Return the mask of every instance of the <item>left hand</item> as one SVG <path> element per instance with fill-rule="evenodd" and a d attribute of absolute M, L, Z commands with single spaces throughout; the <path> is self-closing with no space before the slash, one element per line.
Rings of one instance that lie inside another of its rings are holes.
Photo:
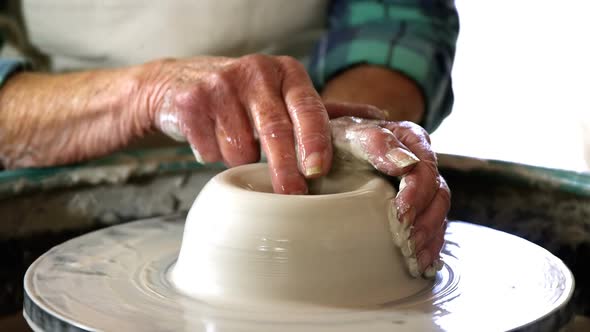
<path fill-rule="evenodd" d="M 336 153 L 347 153 L 367 162 L 380 172 L 390 176 L 401 176 L 400 188 L 394 202 L 398 219 L 409 232 L 402 241 L 407 243 L 407 247 L 402 247 L 403 256 L 417 257 L 418 272 L 410 271 L 414 274 L 420 274 L 432 267 L 426 274 L 432 274 L 440 263 L 439 254 L 444 243 L 444 235 L 447 223 L 446 217 L 450 207 L 450 190 L 438 170 L 436 155 L 431 149 L 429 135 L 419 126 L 410 122 L 394 122 L 382 120 L 370 120 L 351 117 L 341 117 L 331 121 L 334 148 Z"/>
<path fill-rule="evenodd" d="M 450 207 L 450 190 L 438 171 L 436 156 L 430 145 L 430 139 L 425 130 L 412 122 L 418 123 L 423 120 L 425 105 L 421 91 L 415 83 L 404 75 L 383 67 L 365 65 L 361 65 L 343 72 L 329 81 L 322 92 L 323 99 L 327 101 L 340 101 L 372 105 L 387 111 L 383 117 L 368 116 L 376 121 L 356 118 L 340 118 L 331 121 L 333 140 L 336 154 L 343 149 L 354 149 L 358 157 L 366 161 L 382 173 L 392 176 L 401 176 L 400 189 L 394 201 L 398 220 L 408 227 L 409 239 L 404 239 L 407 246 L 402 248 L 403 255 L 416 257 L 417 268 L 421 274 L 430 267 L 430 274 L 440 263 L 439 254 L 444 242 L 444 233 L 446 229 L 446 217 Z M 352 112 L 348 113 L 353 116 L 366 117 Z M 335 118 L 334 114 L 330 114 L 331 118 Z"/>

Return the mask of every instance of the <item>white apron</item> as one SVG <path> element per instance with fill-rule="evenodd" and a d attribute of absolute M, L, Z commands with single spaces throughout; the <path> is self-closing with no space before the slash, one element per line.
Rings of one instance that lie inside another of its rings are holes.
<path fill-rule="evenodd" d="M 102 67 L 122 66 L 141 63 L 163 57 L 186 57 L 198 55 L 212 55 L 235 56 L 256 52 L 278 53 L 300 56 L 306 53 L 313 41 L 317 39 L 324 25 L 328 0 L 22 0 L 23 15 L 30 42 L 51 59 L 51 69 L 55 71 L 66 71 Z"/>

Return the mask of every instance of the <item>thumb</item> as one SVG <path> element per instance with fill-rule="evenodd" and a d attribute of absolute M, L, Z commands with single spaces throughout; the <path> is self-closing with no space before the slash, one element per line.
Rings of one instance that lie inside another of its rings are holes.
<path fill-rule="evenodd" d="M 335 155 L 339 162 L 370 165 L 379 171 L 390 176 L 400 176 L 409 172 L 420 160 L 405 146 L 399 141 L 391 131 L 380 126 L 376 121 L 345 117 L 336 119 L 331 121 L 333 141 L 335 151 Z"/>

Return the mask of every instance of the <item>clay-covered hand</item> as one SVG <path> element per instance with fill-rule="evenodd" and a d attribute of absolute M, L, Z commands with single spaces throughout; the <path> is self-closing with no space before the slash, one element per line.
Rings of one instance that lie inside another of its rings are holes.
<path fill-rule="evenodd" d="M 384 113 L 375 107 L 354 105 L 324 104 L 312 84 L 303 66 L 293 58 L 255 55 L 237 58 L 204 57 L 159 60 L 136 66 L 113 69 L 92 70 L 62 74 L 23 72 L 11 76 L 0 89 L 0 163 L 9 168 L 50 166 L 82 161 L 108 154 L 155 130 L 160 130 L 176 139 L 187 139 L 199 160 L 205 162 L 224 161 L 229 167 L 260 160 L 259 139 L 270 165 L 274 190 L 279 193 L 300 194 L 307 192 L 306 178 L 322 177 L 331 168 L 332 148 L 328 114 L 379 117 Z"/>
<path fill-rule="evenodd" d="M 351 117 L 342 117 L 331 121 L 336 158 L 366 161 L 377 170 L 387 175 L 401 177 L 399 192 L 394 200 L 397 218 L 401 223 L 401 230 L 395 240 L 400 247 L 410 266 L 410 272 L 415 275 L 421 274 L 432 275 L 440 268 L 439 254 L 442 248 L 447 223 L 446 219 L 450 206 L 450 190 L 438 171 L 436 155 L 431 148 L 429 135 L 419 126 L 410 122 L 395 122 L 380 120 L 369 120 Z"/>
<path fill-rule="evenodd" d="M 325 106 L 312 84 L 303 66 L 293 58 L 252 55 L 240 58 L 209 57 L 184 60 L 159 61 L 151 65 L 145 84 L 148 94 L 145 99 L 149 106 L 156 126 L 165 133 L 174 138 L 188 140 L 198 160 L 202 162 L 222 161 L 229 167 L 258 161 L 260 157 L 258 138 L 267 157 L 271 173 L 274 191 L 278 193 L 295 194 L 307 193 L 306 178 L 314 178 L 327 174 L 332 163 L 332 148 L 327 107 L 332 108 L 335 115 L 355 113 L 360 116 L 375 116 L 370 112 L 379 112 L 377 108 L 366 106 L 347 107 L 336 104 L 333 108 L 330 104 Z"/>

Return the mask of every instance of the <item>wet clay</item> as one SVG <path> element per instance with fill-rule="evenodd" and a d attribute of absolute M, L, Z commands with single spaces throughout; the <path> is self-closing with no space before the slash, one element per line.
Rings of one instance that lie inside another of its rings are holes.
<path fill-rule="evenodd" d="M 203 188 L 188 214 L 180 255 L 171 275 L 172 281 L 180 291 L 207 303 L 251 308 L 280 303 L 312 303 L 316 305 L 345 306 L 359 306 L 376 305 L 405 298 L 427 287 L 431 282 L 410 276 L 404 257 L 394 243 L 405 245 L 410 234 L 402 228 L 394 213 L 395 209 L 392 202 L 396 192 L 392 185 L 384 179 L 370 172 L 333 174 L 313 184 L 312 195 L 278 195 L 273 193 L 268 168 L 264 163 L 236 167 L 218 174 Z"/>

